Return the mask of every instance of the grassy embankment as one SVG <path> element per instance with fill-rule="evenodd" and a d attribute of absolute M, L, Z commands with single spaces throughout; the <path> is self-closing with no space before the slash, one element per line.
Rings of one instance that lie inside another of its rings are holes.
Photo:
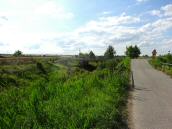
<path fill-rule="evenodd" d="M 168 54 L 167 55 L 161 56 L 158 57 L 149 61 L 150 63 L 153 67 L 166 73 L 172 77 L 172 66 L 169 66 L 162 63 L 165 63 L 172 64 L 172 55 Z"/>
<path fill-rule="evenodd" d="M 1 67 L 1 74 L 0 79 L 1 83 L 0 102 L 0 129 L 10 129 L 14 128 L 16 129 L 45 128 L 70 129 L 81 128 L 79 129 L 97 128 L 101 129 L 112 128 L 119 129 L 126 128 L 123 112 L 125 108 L 127 101 L 127 93 L 129 80 L 130 64 L 130 60 L 127 58 L 119 62 L 109 61 L 99 64 L 96 70 L 92 72 L 77 69 L 74 73 L 69 74 L 67 69 L 60 68 L 46 63 L 41 64 L 37 63 L 37 65 L 33 64 L 23 66 L 14 66 L 17 72 L 13 72 L 9 73 L 10 66 L 5 66 Z"/>

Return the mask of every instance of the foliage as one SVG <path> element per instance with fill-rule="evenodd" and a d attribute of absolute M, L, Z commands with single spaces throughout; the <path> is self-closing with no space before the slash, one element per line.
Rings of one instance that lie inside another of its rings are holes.
<path fill-rule="evenodd" d="M 131 58 L 135 58 L 139 57 L 140 53 L 141 54 L 140 50 L 137 46 L 137 45 L 133 46 L 130 46 L 126 48 L 126 55 L 130 57 Z"/>
<path fill-rule="evenodd" d="M 17 56 L 22 56 L 22 51 L 18 50 L 14 52 L 13 56 L 19 57 Z"/>
<path fill-rule="evenodd" d="M 89 61 L 84 59 L 83 59 L 79 61 L 79 68 L 84 69 L 90 71 L 92 71 L 96 69 L 96 66 L 89 64 Z"/>
<path fill-rule="evenodd" d="M 108 46 L 107 50 L 105 51 L 104 56 L 105 58 L 110 59 L 114 58 L 114 56 L 116 53 L 116 51 L 115 51 L 113 46 L 109 45 L 111 46 Z"/>
<path fill-rule="evenodd" d="M 172 65 L 172 54 L 168 54 L 164 56 L 164 57 L 166 61 L 166 63 L 171 63 Z"/>
<path fill-rule="evenodd" d="M 172 64 L 172 55 L 171 54 L 167 54 L 163 56 L 160 56 L 149 61 L 151 65 L 157 69 L 158 69 L 170 75 L 171 77 L 172 75 L 172 67 L 167 65 L 168 64 L 171 64 Z M 163 64 L 166 63 L 167 63 L 167 64 Z"/>
<path fill-rule="evenodd" d="M 80 58 L 88 58 L 88 53 L 84 53 L 80 52 L 79 55 Z"/>
<path fill-rule="evenodd" d="M 36 65 L 38 69 L 40 72 L 41 73 L 46 74 L 47 73 L 42 64 L 43 63 L 37 62 Z"/>
<path fill-rule="evenodd" d="M 161 63 L 161 59 L 160 58 L 156 59 L 150 60 L 150 63 L 156 68 L 161 68 L 162 64 Z"/>
<path fill-rule="evenodd" d="M 95 128 L 99 129 L 108 128 L 122 129 L 127 128 L 125 124 L 125 120 L 122 112 L 123 112 L 127 99 L 127 93 L 129 78 L 130 60 L 127 58 L 115 64 L 116 69 L 112 72 L 107 68 L 96 70 L 93 72 L 85 72 L 78 74 L 73 74 L 73 76 L 68 76 L 65 70 L 57 69 L 53 69 L 54 72 L 49 72 L 47 75 L 48 79 L 39 76 L 39 78 L 30 80 L 30 83 L 26 83 L 27 87 L 21 88 L 11 87 L 7 90 L 0 92 L 0 128 L 5 129 L 9 129 L 13 128 L 15 129 L 22 128 L 27 129 L 31 128 L 52 129 L 52 128 L 56 129 L 73 129 L 78 128 L 82 129 Z M 46 67 L 46 65 L 42 64 L 44 69 L 46 68 L 46 71 L 49 71 L 50 67 Z M 32 74 L 37 70 L 30 70 Z M 39 69 L 36 66 L 35 69 Z M 124 69 L 119 69 L 121 67 Z"/>
<path fill-rule="evenodd" d="M 55 57 L 38 57 L 34 56 L 36 57 L 29 56 L 27 57 L 26 55 L 25 57 L 15 58 L 17 57 L 2 58 L 0 60 L 0 65 L 20 65 L 27 64 L 25 65 L 30 64 L 32 64 L 38 61 L 41 62 L 39 61 L 44 62 L 54 62 L 59 59 L 58 58 L 58 57 L 53 56 Z"/>
<path fill-rule="evenodd" d="M 84 53 L 80 52 L 79 55 L 80 58 L 95 59 L 96 58 L 95 53 L 94 55 L 93 51 L 88 52 L 90 53 Z"/>
<path fill-rule="evenodd" d="M 37 80 L 41 78 L 45 78 L 47 77 L 43 75 L 46 74 L 48 74 L 55 70 L 59 69 L 58 68 L 57 66 L 54 66 L 48 63 L 37 63 L 37 64 L 13 65 L 5 65 L 0 67 L 0 90 L 9 89 L 7 88 L 16 87 L 25 87 L 25 86 L 30 84 L 31 81 Z"/>
<path fill-rule="evenodd" d="M 92 52 L 94 51 L 90 51 L 90 53 L 88 55 L 90 59 L 95 59 L 96 57 L 94 53 Z"/>
<path fill-rule="evenodd" d="M 146 55 L 143 55 L 143 57 L 148 58 L 150 56 Z"/>
<path fill-rule="evenodd" d="M 105 69 L 109 69 L 110 71 L 114 71 L 116 67 L 119 63 L 119 61 L 120 63 L 122 59 L 118 58 L 120 59 L 115 58 L 113 59 L 109 59 L 105 60 L 100 63 L 99 64 L 97 69 L 101 69 L 99 70 Z"/>

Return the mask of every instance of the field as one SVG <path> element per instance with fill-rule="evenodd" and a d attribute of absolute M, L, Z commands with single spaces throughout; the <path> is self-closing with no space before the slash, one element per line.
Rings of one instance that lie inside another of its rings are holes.
<path fill-rule="evenodd" d="M 88 66 L 83 65 L 82 66 L 78 60 L 71 58 L 63 59 L 65 58 L 57 58 L 53 60 L 35 60 L 34 63 L 22 64 L 14 65 L 16 64 L 1 65 L 0 70 L 0 128 L 3 129 L 28 129 L 32 128 L 37 129 L 50 129 L 54 128 L 61 129 L 77 129 L 75 128 L 84 129 L 92 128 L 103 129 L 111 128 L 120 129 L 127 128 L 125 111 L 129 86 L 130 64 L 130 59 L 128 58 L 115 59 L 99 61 L 90 61 Z M 89 67 L 94 68 L 90 71 Z"/>
<path fill-rule="evenodd" d="M 172 64 L 172 55 L 170 54 L 166 54 L 168 55 L 160 56 L 158 57 L 149 61 L 150 63 L 153 67 L 166 73 L 172 77 L 172 66 L 169 64 Z"/>
<path fill-rule="evenodd" d="M 57 60 L 58 57 L 42 57 L 36 56 L 38 57 L 10 57 L 0 58 L 0 65 L 11 65 L 26 64 L 32 64 L 36 62 L 37 61 L 50 61 Z"/>

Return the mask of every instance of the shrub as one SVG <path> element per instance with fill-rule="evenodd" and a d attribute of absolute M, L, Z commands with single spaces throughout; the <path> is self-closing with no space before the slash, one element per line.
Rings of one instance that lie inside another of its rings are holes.
<path fill-rule="evenodd" d="M 157 69 L 158 69 L 166 73 L 171 76 L 172 74 L 172 67 L 170 66 L 167 65 L 169 64 L 165 64 L 163 63 L 167 63 L 171 64 L 172 62 L 172 55 L 168 54 L 167 55 L 161 56 L 156 58 L 149 61 L 151 65 Z"/>
<path fill-rule="evenodd" d="M 166 56 L 164 57 L 167 63 L 172 63 L 172 54 L 166 54 L 168 55 L 164 55 Z"/>
<path fill-rule="evenodd" d="M 42 64 L 43 63 L 38 62 L 36 63 L 37 69 L 41 72 L 39 73 L 47 74 L 47 73 Z"/>
<path fill-rule="evenodd" d="M 89 65 L 89 61 L 84 59 L 83 59 L 79 61 L 79 68 L 80 68 L 84 69 L 88 71 L 92 71 L 96 69 L 96 66 L 94 66 L 90 64 Z"/>
<path fill-rule="evenodd" d="M 13 56 L 19 57 L 17 56 L 22 56 L 22 51 L 18 50 L 14 52 Z"/>

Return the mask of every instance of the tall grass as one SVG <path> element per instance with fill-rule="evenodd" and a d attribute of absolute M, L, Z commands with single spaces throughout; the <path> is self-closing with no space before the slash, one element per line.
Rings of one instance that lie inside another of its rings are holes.
<path fill-rule="evenodd" d="M 0 91 L 6 89 L 8 89 L 12 87 L 19 87 L 17 88 L 28 86 L 30 83 L 31 82 L 35 80 L 39 80 L 41 78 L 45 78 L 49 75 L 48 74 L 55 70 L 59 69 L 58 66 L 55 66 L 51 64 L 47 63 L 42 63 L 38 62 L 34 64 L 16 65 L 5 65 L 0 67 Z"/>
<path fill-rule="evenodd" d="M 153 67 L 166 73 L 172 77 L 172 67 L 167 65 L 163 64 L 164 63 L 172 64 L 172 55 L 170 54 L 166 54 L 168 55 L 160 56 L 158 57 L 149 61 L 150 63 Z"/>
<path fill-rule="evenodd" d="M 0 127 L 3 129 L 13 129 L 11 128 L 20 129 L 18 128 L 27 129 L 33 128 L 48 129 L 56 128 L 59 129 L 74 129 L 78 128 L 83 129 L 93 128 L 102 129 L 112 128 L 119 129 L 126 128 L 125 120 L 122 113 L 125 107 L 126 103 L 128 84 L 129 80 L 130 64 L 130 59 L 126 59 L 117 65 L 116 64 L 116 69 L 112 71 L 106 68 L 92 72 L 86 72 L 78 74 L 74 74 L 70 78 L 65 71 L 57 71 L 52 73 L 48 75 L 48 79 L 42 78 L 35 80 L 28 86 L 24 88 L 11 88 L 0 93 Z"/>

